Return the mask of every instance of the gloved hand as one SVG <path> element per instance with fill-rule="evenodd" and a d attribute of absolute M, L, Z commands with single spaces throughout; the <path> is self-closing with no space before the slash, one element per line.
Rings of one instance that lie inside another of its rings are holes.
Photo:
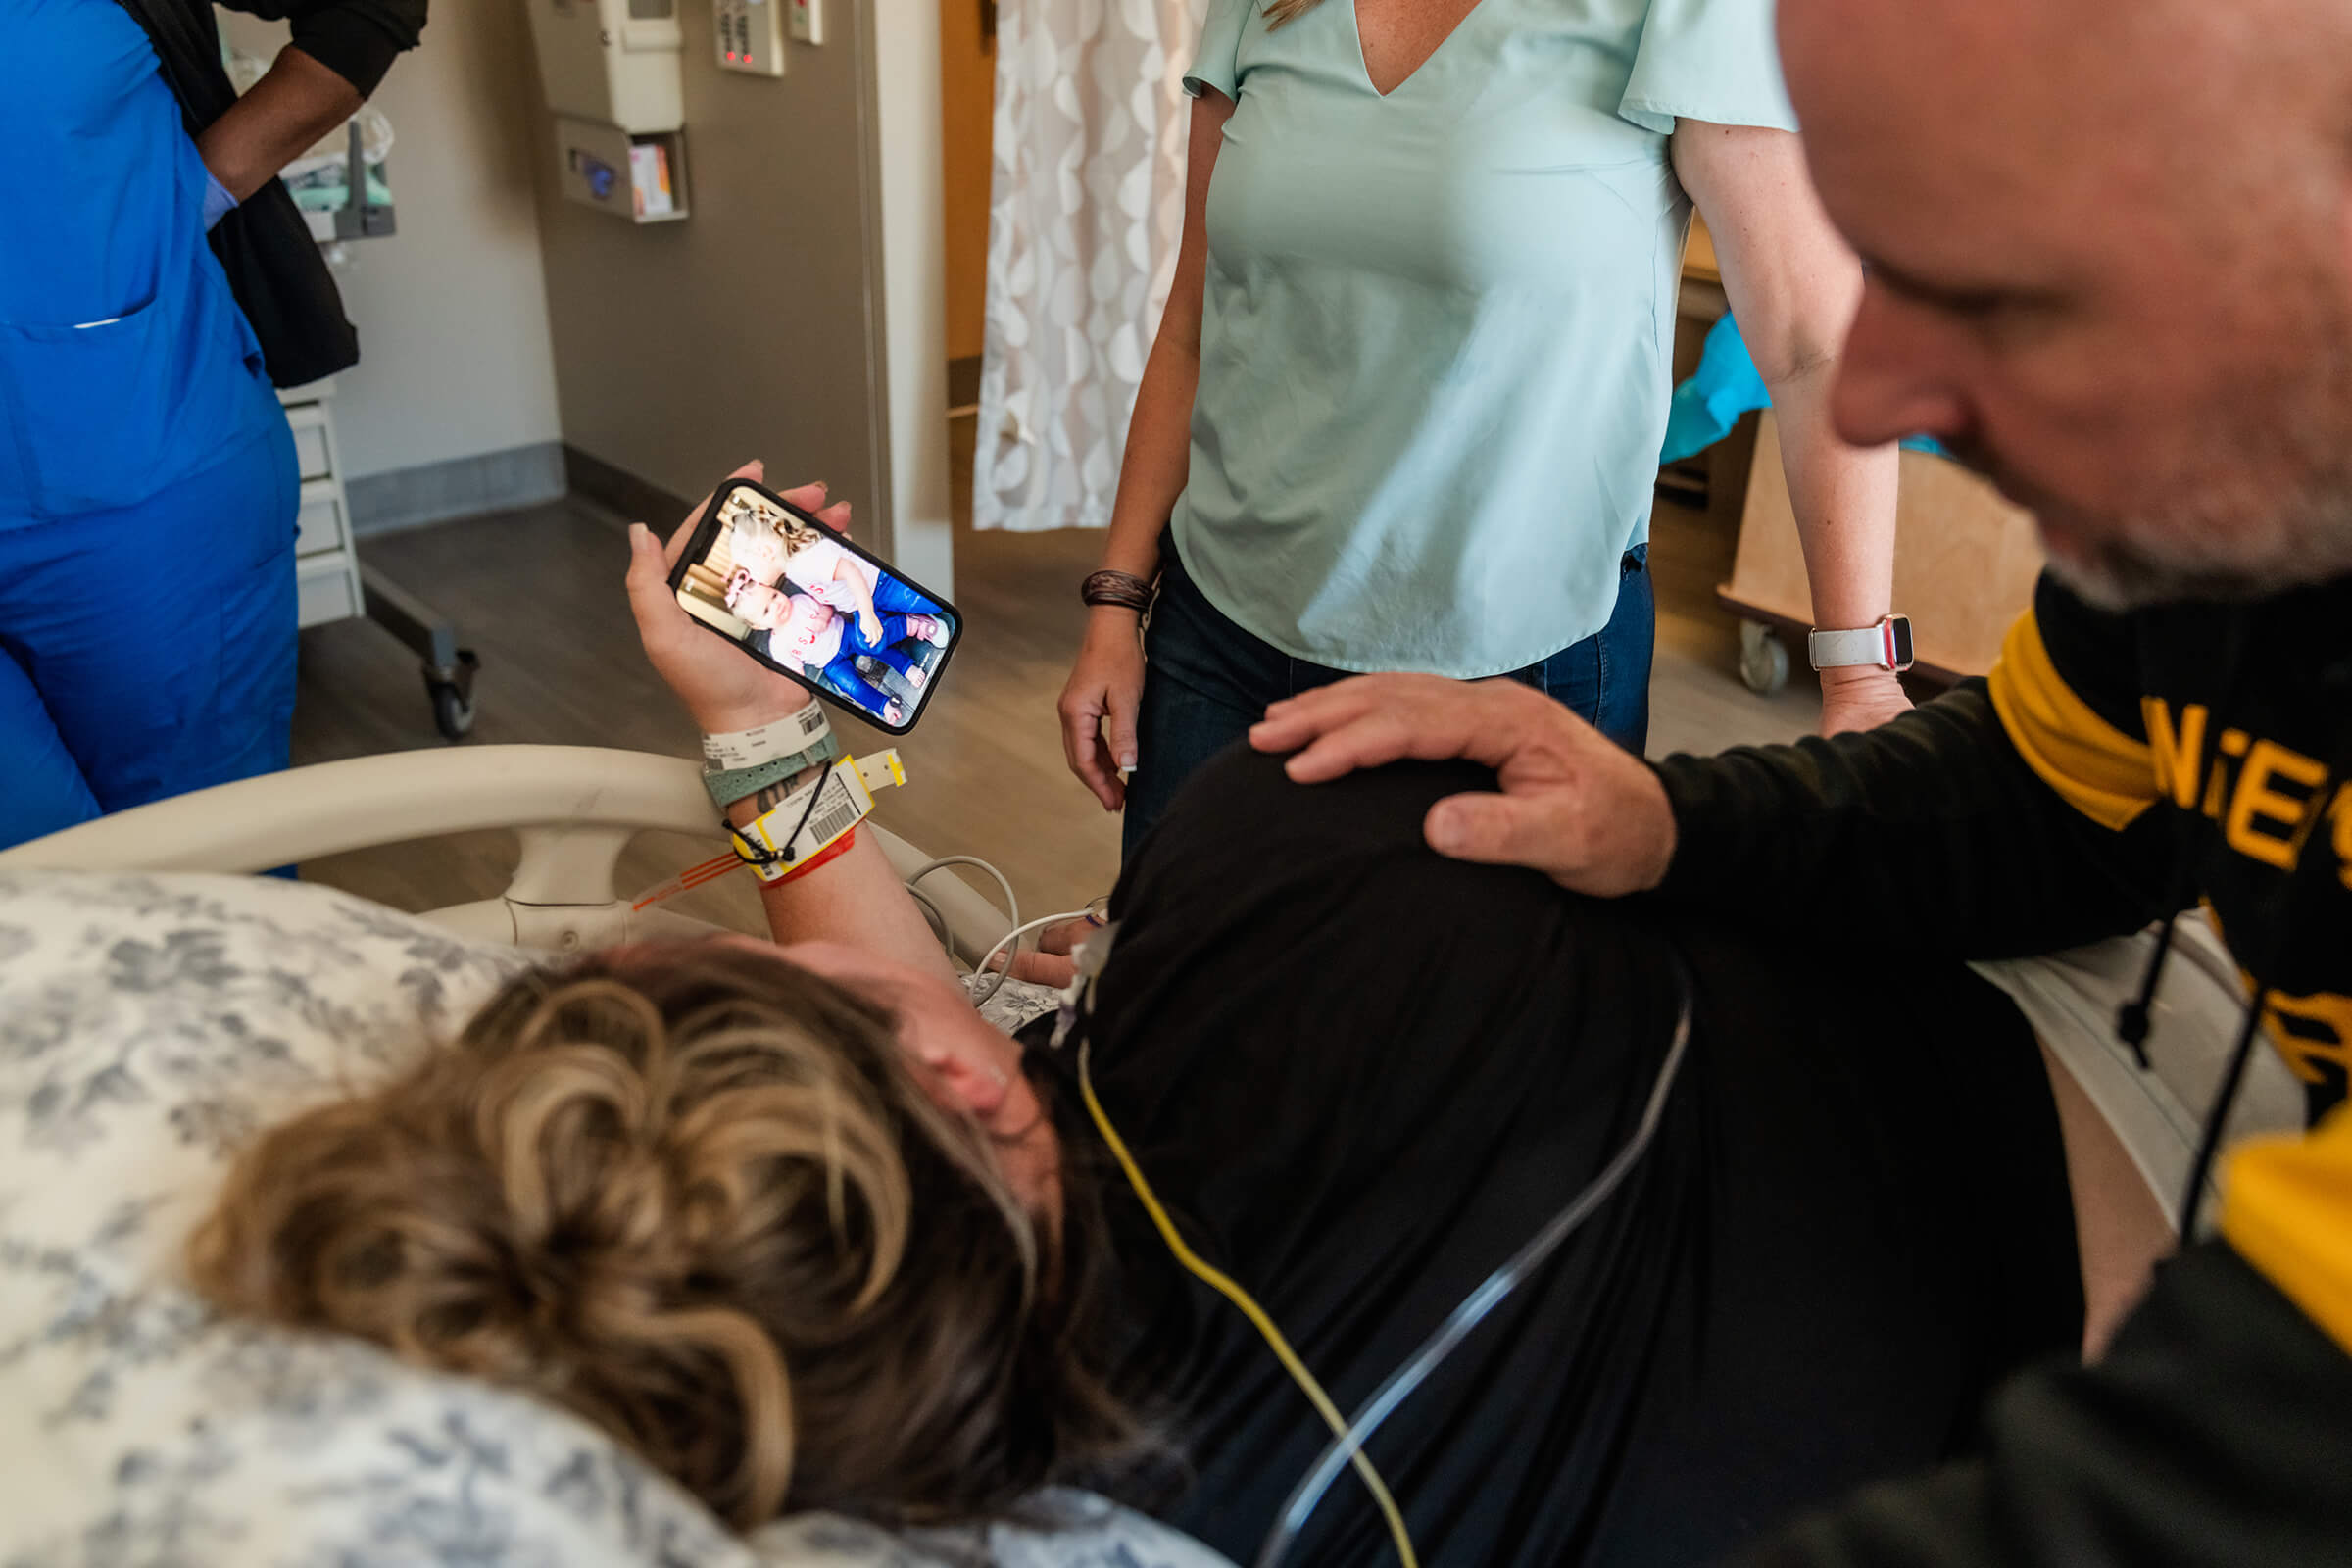
<path fill-rule="evenodd" d="M 208 165 L 206 171 L 207 186 L 203 207 L 203 219 L 205 230 L 210 233 L 225 216 L 240 205 L 237 199 L 211 170 Z"/>

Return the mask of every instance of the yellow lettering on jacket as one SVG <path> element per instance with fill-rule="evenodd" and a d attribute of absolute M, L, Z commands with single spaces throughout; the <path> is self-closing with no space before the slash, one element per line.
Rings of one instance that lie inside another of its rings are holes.
<path fill-rule="evenodd" d="M 2177 727 L 2169 705 L 2162 697 L 2145 696 L 2141 702 L 2144 724 L 2152 753 L 2157 790 L 2171 797 L 2177 807 L 2187 810 L 2195 806 L 2208 712 L 2204 704 L 2188 704 L 2183 708 Z"/>
<path fill-rule="evenodd" d="M 2352 999 L 2338 994 L 2320 992 L 2300 997 L 2270 993 L 2265 1015 L 2267 1037 L 2292 1071 L 2307 1083 L 2325 1083 L 2333 1076 L 2322 1070 L 2322 1064 L 2333 1065 L 2339 1075 L 2352 1074 Z"/>
<path fill-rule="evenodd" d="M 2339 787 L 2329 809 L 2332 825 L 2332 846 L 2339 861 L 2338 876 L 2345 886 L 2352 889 L 2352 783 Z"/>
<path fill-rule="evenodd" d="M 2274 778 L 2286 780 L 2306 793 L 2321 786 L 2328 772 L 2321 762 L 2265 739 L 2254 744 L 2238 776 L 2224 826 L 2226 842 L 2241 854 L 2282 869 L 2291 869 L 2297 857 L 2298 839 L 2309 808 L 2309 795 L 2289 796 L 2272 787 Z"/>

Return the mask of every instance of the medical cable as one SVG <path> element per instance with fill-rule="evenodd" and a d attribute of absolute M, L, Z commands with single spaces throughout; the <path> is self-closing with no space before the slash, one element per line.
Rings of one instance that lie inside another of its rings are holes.
<path fill-rule="evenodd" d="M 922 911 L 933 936 L 949 954 L 953 954 L 953 938 L 947 918 L 934 901 L 921 890 L 907 883 L 905 890 Z"/>
<path fill-rule="evenodd" d="M 1269 1316 L 1240 1285 L 1196 1254 L 1185 1242 L 1103 1109 L 1091 1082 L 1091 1030 L 1079 1043 L 1077 1075 L 1082 1098 L 1097 1128 L 1165 1244 L 1181 1266 L 1226 1298 L 1243 1313 L 1332 1431 L 1345 1438 L 1349 1428 L 1340 1410 Z M 1348 1456 L 1385 1518 L 1403 1568 L 1420 1568 L 1398 1506 L 1369 1458 L 1357 1447 Z"/>
<path fill-rule="evenodd" d="M 1363 1462 L 1363 1446 L 1372 1434 L 1502 1300 L 1539 1267 L 1618 1189 L 1650 1145 L 1690 1044 L 1693 1013 L 1692 981 L 1678 954 L 1673 959 L 1679 1010 L 1673 1036 L 1638 1127 L 1607 1166 L 1514 1255 L 1470 1293 L 1416 1352 L 1386 1379 L 1288 1496 L 1256 1559 L 1256 1568 L 1276 1568 L 1346 1462 Z"/>
<path fill-rule="evenodd" d="M 923 897 L 917 890 L 917 884 L 933 873 L 954 866 L 971 866 L 986 872 L 996 883 L 1004 895 L 1006 917 L 1009 924 L 1016 926 L 1020 925 L 1019 904 L 1009 881 L 1001 870 L 983 858 L 966 855 L 953 855 L 930 859 L 904 880 L 904 886 L 919 898 Z"/>
<path fill-rule="evenodd" d="M 1066 920 L 1086 918 L 1091 914 L 1091 906 L 1051 914 L 1012 928 L 990 949 L 973 970 L 977 974 L 985 974 L 996 956 L 1028 933 Z M 1007 955 L 1004 968 L 985 993 L 974 995 L 972 999 L 974 1006 L 982 1005 L 993 999 L 1010 975 L 1011 964 L 1018 949 Z"/>

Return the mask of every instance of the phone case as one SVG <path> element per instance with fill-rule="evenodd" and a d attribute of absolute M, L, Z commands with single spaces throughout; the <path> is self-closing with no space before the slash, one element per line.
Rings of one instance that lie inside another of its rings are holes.
<path fill-rule="evenodd" d="M 891 734 L 904 735 L 911 731 L 930 705 L 961 640 L 964 624 L 960 611 L 949 600 L 900 571 L 897 567 L 850 538 L 821 524 L 812 514 L 753 480 L 735 478 L 715 491 L 699 518 L 685 550 L 669 574 L 668 585 L 674 595 L 684 586 L 690 565 L 702 561 L 711 548 L 728 496 L 747 489 L 812 527 L 853 555 L 936 603 L 946 614 L 950 637 L 904 722 L 895 726 L 827 688 L 799 669 L 765 656 L 699 616 L 693 617 L 698 625 L 831 704 Z"/>

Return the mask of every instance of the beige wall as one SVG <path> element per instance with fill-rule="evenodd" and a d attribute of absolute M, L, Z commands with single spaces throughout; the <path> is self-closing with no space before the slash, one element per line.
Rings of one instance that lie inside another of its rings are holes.
<path fill-rule="evenodd" d="M 374 100 L 392 119 L 397 139 L 390 167 L 399 225 L 396 235 L 350 244 L 337 278 L 362 340 L 363 363 L 338 378 L 337 430 L 348 475 L 358 477 L 557 440 L 560 427 L 531 159 L 533 115 L 517 83 L 528 79 L 529 45 L 520 9 L 509 0 L 442 0 L 434 6 L 421 47 L 400 59 Z M 223 12 L 223 29 L 238 46 L 268 58 L 284 42 L 285 27 Z"/>
<path fill-rule="evenodd" d="M 562 199 L 555 188 L 552 123 L 536 110 L 531 141 L 539 169 L 541 233 L 564 440 L 592 456 L 680 495 L 699 496 L 739 462 L 760 456 L 778 482 L 821 478 L 871 514 L 883 484 L 874 422 L 877 371 L 869 363 L 869 216 L 861 195 L 867 145 L 863 115 L 870 48 L 851 0 L 826 0 L 826 43 L 790 46 L 787 75 L 778 80 L 720 72 L 714 64 L 710 6 L 680 5 L 690 218 L 642 227 Z M 515 85 L 535 108 L 545 102 L 528 62 Z"/>

